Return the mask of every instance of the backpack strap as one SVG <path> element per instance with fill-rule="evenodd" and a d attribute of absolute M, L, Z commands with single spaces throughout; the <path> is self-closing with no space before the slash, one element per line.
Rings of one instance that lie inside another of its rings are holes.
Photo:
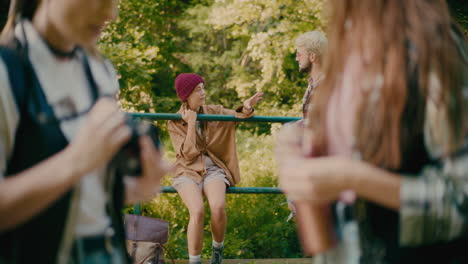
<path fill-rule="evenodd" d="M 23 61 L 17 53 L 17 52 L 5 47 L 0 47 L 0 57 L 4 62 L 7 69 L 8 76 L 10 81 L 10 88 L 12 92 L 15 102 L 19 111 L 22 111 L 25 104 L 26 98 L 26 87 L 29 82 L 30 78 L 26 72 L 26 67 Z"/>
<path fill-rule="evenodd" d="M 158 246 L 164 249 L 163 253 L 164 252 L 167 253 L 169 256 L 171 260 L 171 263 L 174 264 L 175 264 L 175 261 L 173 257 L 170 253 L 168 249 L 163 245 L 158 243 L 157 246 L 160 245 Z"/>
<path fill-rule="evenodd" d="M 26 99 L 29 93 L 27 92 L 32 84 L 32 76 L 33 72 L 31 63 L 25 54 L 25 50 L 20 41 L 15 37 L 8 45 L 4 46 L 0 46 L 0 57 L 4 62 L 6 66 L 10 82 L 10 88 L 12 92 L 14 99 L 19 111 L 21 112 L 24 110 L 26 103 Z"/>

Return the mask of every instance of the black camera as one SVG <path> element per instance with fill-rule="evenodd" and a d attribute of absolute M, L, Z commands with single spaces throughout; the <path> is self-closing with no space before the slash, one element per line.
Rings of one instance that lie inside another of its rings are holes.
<path fill-rule="evenodd" d="M 160 149 L 161 145 L 159 137 L 159 130 L 156 126 L 151 123 L 147 121 L 142 121 L 138 119 L 134 119 L 130 116 L 127 116 L 127 125 L 132 129 L 132 134 L 130 139 L 119 151 L 114 158 L 112 162 L 118 173 L 122 175 L 130 176 L 134 177 L 138 177 L 142 175 L 142 168 L 140 156 L 140 150 L 139 137 L 145 135 L 149 136 L 157 149 Z"/>

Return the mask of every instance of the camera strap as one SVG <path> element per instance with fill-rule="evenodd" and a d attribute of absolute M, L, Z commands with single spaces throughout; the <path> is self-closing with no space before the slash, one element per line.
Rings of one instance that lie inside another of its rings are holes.
<path fill-rule="evenodd" d="M 89 61 L 86 54 L 83 54 L 83 64 L 84 70 L 88 84 L 91 93 L 92 105 L 96 102 L 99 96 L 99 91 L 98 86 L 93 76 L 90 66 Z"/>
<path fill-rule="evenodd" d="M 117 223 L 118 217 L 113 209 L 115 207 L 113 198 L 115 189 L 116 173 L 115 166 L 111 163 L 107 166 L 103 183 L 104 188 L 106 195 L 106 211 L 111 218 L 112 222 Z M 83 51 L 83 60 L 82 58 L 84 70 L 90 91 L 92 100 L 91 107 L 95 104 L 99 97 L 99 90 L 98 85 L 92 73 L 90 65 L 89 60 L 85 53 Z M 121 177 L 122 175 L 118 176 Z"/>

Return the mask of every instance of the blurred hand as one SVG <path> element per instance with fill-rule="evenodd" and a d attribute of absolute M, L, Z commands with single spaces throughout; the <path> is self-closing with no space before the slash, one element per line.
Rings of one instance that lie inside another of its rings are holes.
<path fill-rule="evenodd" d="M 126 176 L 124 180 L 126 185 L 127 195 L 126 200 L 130 203 L 150 199 L 160 191 L 161 181 L 165 175 L 173 169 L 171 165 L 162 159 L 162 153 L 155 148 L 150 136 L 144 136 L 140 138 L 140 145 L 141 149 L 140 158 L 142 163 L 143 173 L 142 177 L 132 177 Z"/>
<path fill-rule="evenodd" d="M 300 143 L 301 139 L 301 129 L 298 123 L 286 126 L 280 130 L 277 139 L 276 154 L 281 188 L 290 200 L 310 200 L 320 202 L 330 202 L 338 199 L 341 193 L 346 189 L 357 171 L 363 169 L 362 163 L 338 157 L 304 157 Z"/>
<path fill-rule="evenodd" d="M 276 163 L 279 165 L 283 165 L 281 164 L 287 160 L 283 157 L 291 156 L 302 156 L 302 139 L 303 129 L 301 124 L 297 123 L 290 123 L 286 124 L 280 129 L 276 135 L 276 147 L 275 145 Z"/>
<path fill-rule="evenodd" d="M 182 114 L 182 119 L 189 124 L 195 123 L 197 117 L 197 113 L 194 111 L 187 108 L 183 112 L 182 110 L 181 116 Z"/>
<path fill-rule="evenodd" d="M 129 139 L 131 135 L 131 129 L 125 124 L 126 119 L 124 113 L 120 112 L 119 108 L 114 100 L 109 98 L 102 98 L 96 103 L 87 115 L 84 125 L 81 127 L 76 136 L 66 149 L 73 157 L 72 167 L 77 171 L 77 175 L 82 176 L 91 171 L 108 163 L 115 154 Z"/>
<path fill-rule="evenodd" d="M 334 157 L 302 158 L 296 157 L 295 161 L 291 157 L 286 157 L 287 161 L 284 162 L 280 168 L 280 182 L 282 190 L 286 193 L 291 200 L 308 200 L 320 202 L 330 202 L 338 199 L 341 193 L 346 187 L 347 172 L 346 168 L 347 164 L 344 160 L 340 160 Z"/>
<path fill-rule="evenodd" d="M 263 93 L 261 90 L 254 95 L 248 99 L 244 101 L 243 105 L 245 109 L 250 110 L 261 100 L 263 99 Z"/>

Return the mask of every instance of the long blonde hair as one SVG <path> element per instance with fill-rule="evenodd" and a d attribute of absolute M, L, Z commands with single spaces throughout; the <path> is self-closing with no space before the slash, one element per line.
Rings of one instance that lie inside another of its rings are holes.
<path fill-rule="evenodd" d="M 363 66 L 363 79 L 358 81 L 363 96 L 361 103 L 358 107 L 355 126 L 356 146 L 365 160 L 382 167 L 397 169 L 401 165 L 403 148 L 416 134 L 422 134 L 430 75 L 434 74 L 440 81 L 441 90 L 436 100 L 439 109 L 447 113 L 452 134 L 451 142 L 445 151 L 447 155 L 459 146 L 466 131 L 466 123 L 463 118 L 462 87 L 463 71 L 466 67 L 457 51 L 457 44 L 453 37 L 453 24 L 445 0 L 330 0 L 329 45 L 324 67 L 326 78 L 317 91 L 312 103 L 313 107 L 309 114 L 310 123 L 314 133 L 314 149 L 322 155 L 327 153 L 327 141 L 326 120 L 327 106 L 332 93 L 340 82 L 346 60 L 350 54 L 358 54 Z M 375 89 L 379 89 L 379 96 L 371 99 Z"/>

